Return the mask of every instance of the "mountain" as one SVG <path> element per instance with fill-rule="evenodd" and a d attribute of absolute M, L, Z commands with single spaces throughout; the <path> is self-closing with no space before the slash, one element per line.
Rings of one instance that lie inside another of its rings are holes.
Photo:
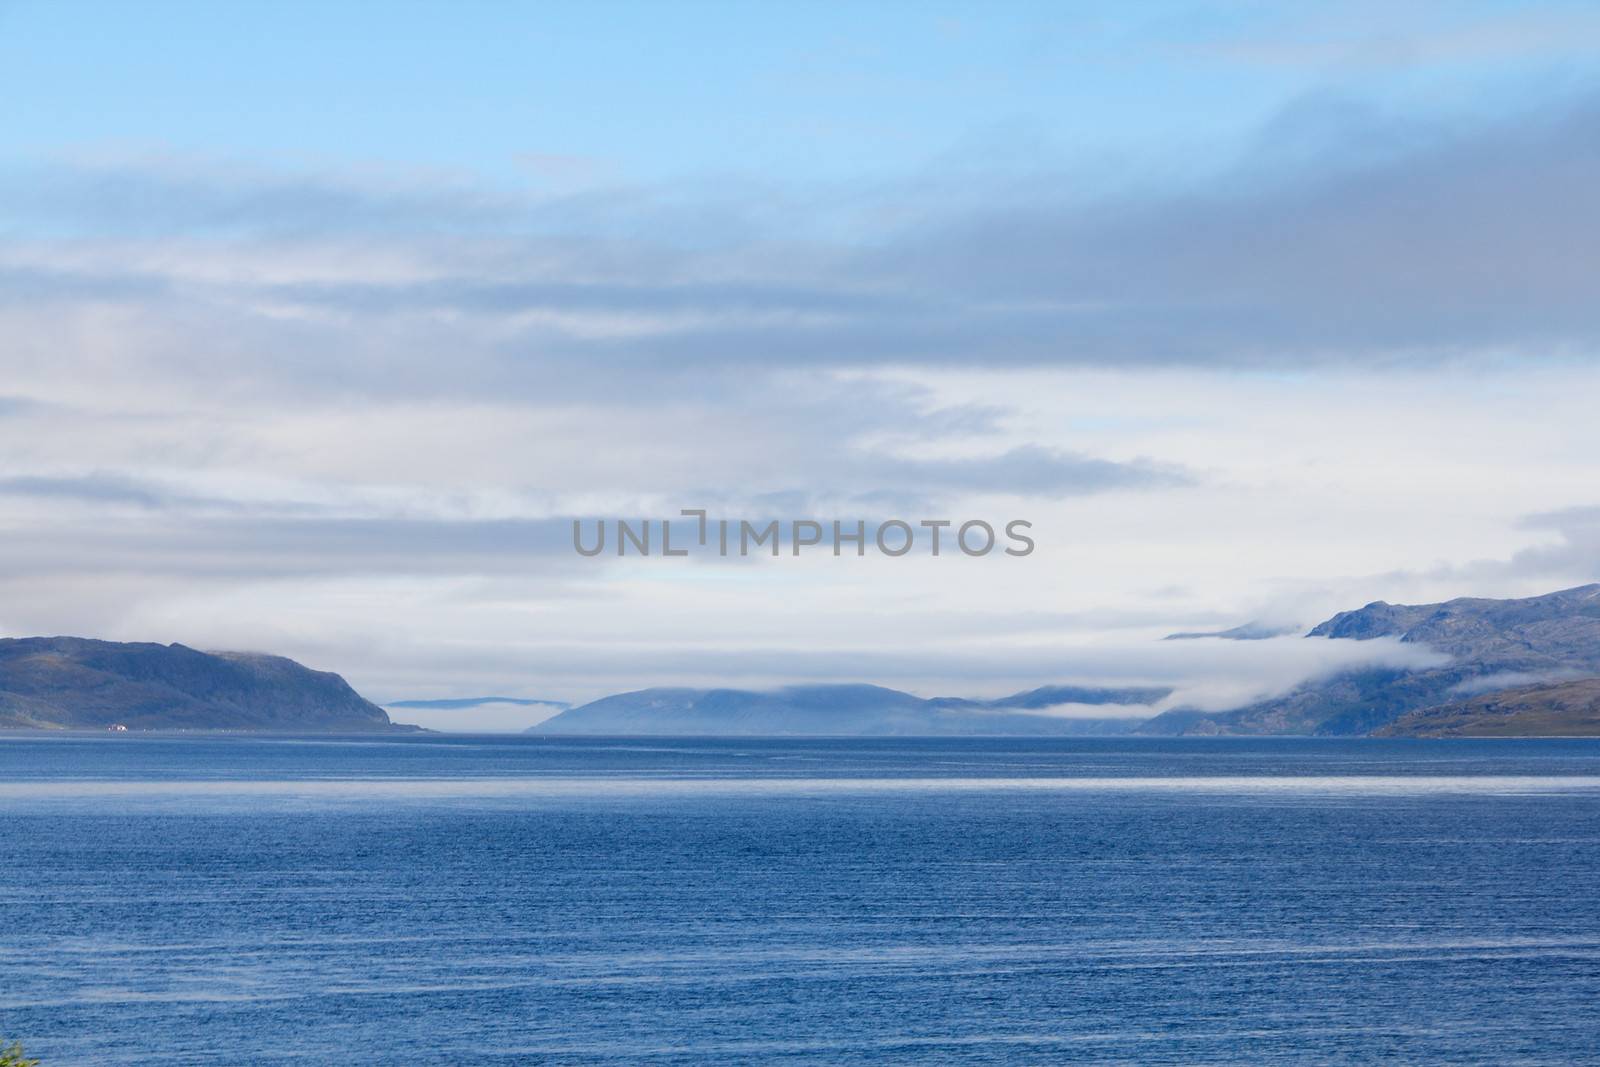
<path fill-rule="evenodd" d="M 1600 668 L 1600 587 L 1598 583 L 1529 598 L 1501 600 L 1462 597 L 1442 604 L 1407 606 L 1376 602 L 1358 610 L 1340 613 L 1309 631 L 1308 637 L 1363 639 L 1397 634 L 1403 642 L 1423 644 L 1469 662 L 1528 669 L 1569 667 L 1580 664 Z"/>
<path fill-rule="evenodd" d="M 1170 711 L 1141 726 L 1140 732 L 1158 734 L 1291 734 L 1358 735 L 1378 730 L 1410 712 L 1459 700 L 1472 693 L 1506 688 L 1540 678 L 1600 675 L 1600 583 L 1534 597 L 1504 600 L 1465 598 L 1427 605 L 1395 605 L 1380 601 L 1338 614 L 1309 631 L 1307 639 L 1358 640 L 1392 637 L 1451 656 L 1449 664 L 1427 669 L 1366 668 L 1306 682 L 1286 695 L 1227 712 L 1213 713 L 1182 709 Z"/>
<path fill-rule="evenodd" d="M 1166 688 L 1128 688 L 1046 687 L 991 701 L 948 698 L 923 699 L 908 693 L 872 685 L 816 685 L 767 690 L 656 688 L 610 696 L 564 712 L 527 731 L 540 734 L 771 735 L 839 736 L 844 735 L 1055 735 L 1127 733 L 1143 716 L 1066 717 L 1048 714 L 1045 709 L 1065 705 L 1100 705 L 1146 709 L 1171 693 Z"/>
<path fill-rule="evenodd" d="M 1261 640 L 1293 634 L 1299 627 L 1269 624 L 1256 621 L 1252 621 L 1232 628 L 1218 631 L 1206 631 L 1198 632 L 1188 631 L 1169 634 L 1163 639 L 1168 641 L 1213 638 L 1244 641 Z"/>
<path fill-rule="evenodd" d="M 178 644 L 122 643 L 67 637 L 0 639 L 0 728 L 107 729 L 119 724 L 132 729 L 235 730 L 312 732 L 387 731 L 392 727 L 384 710 L 362 698 L 337 674 L 314 671 L 286 658 L 255 653 L 201 652 Z"/>
<path fill-rule="evenodd" d="M 516 698 L 497 696 L 477 697 L 388 701 L 385 706 L 393 708 L 440 710 L 454 710 L 474 708 L 492 704 L 499 705 L 511 705 L 525 707 L 549 707 L 564 709 L 571 707 L 569 703 L 551 700 Z"/>
<path fill-rule="evenodd" d="M 1522 686 L 1473 696 L 1453 702 L 1413 711 L 1375 732 L 1375 736 L 1408 737 L 1600 736 L 1600 678 L 1587 678 L 1550 684 Z"/>

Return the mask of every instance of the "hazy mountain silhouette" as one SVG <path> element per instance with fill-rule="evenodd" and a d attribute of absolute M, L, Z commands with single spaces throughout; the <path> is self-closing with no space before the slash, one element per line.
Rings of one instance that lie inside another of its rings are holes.
<path fill-rule="evenodd" d="M 122 643 L 67 637 L 0 639 L 0 728 L 109 728 L 120 724 L 132 729 L 262 730 L 279 731 L 384 731 L 392 728 L 385 711 L 362 698 L 337 674 L 315 671 L 286 658 L 255 653 L 201 652 L 178 644 Z"/>
<path fill-rule="evenodd" d="M 1150 706 L 1171 693 L 1165 688 L 1045 687 L 994 700 L 926 698 L 874 685 L 807 685 L 772 690 L 656 688 L 610 696 L 564 712 L 526 731 L 535 734 L 782 735 L 1054 735 L 1128 733 L 1141 718 L 1064 716 L 1048 711 L 1062 705 Z"/>

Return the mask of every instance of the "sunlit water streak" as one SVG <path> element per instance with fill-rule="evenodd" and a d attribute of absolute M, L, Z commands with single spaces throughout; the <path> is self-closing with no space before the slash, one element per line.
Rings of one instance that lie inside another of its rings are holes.
<path fill-rule="evenodd" d="M 428 800 L 510 798 L 699 797 L 730 796 L 770 797 L 879 793 L 1114 792 L 1243 795 L 1296 795 L 1400 797 L 1435 794 L 1516 795 L 1600 791 L 1600 776 L 1460 775 L 1360 775 L 1101 777 L 1027 777 L 765 778 L 691 777 L 664 775 L 558 776 L 453 778 L 332 778 L 280 780 L 68 780 L 0 783 L 0 802 L 34 799 L 182 799 L 202 802 L 208 798 L 319 798 L 392 802 Z"/>

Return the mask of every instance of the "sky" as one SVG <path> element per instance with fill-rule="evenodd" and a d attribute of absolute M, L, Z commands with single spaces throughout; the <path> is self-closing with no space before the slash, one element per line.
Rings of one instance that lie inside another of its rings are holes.
<path fill-rule="evenodd" d="M 1564 3 L 1115 4 L 42 4 L 0 4 L 0 635 L 62 634 L 272 651 L 336 671 L 377 701 L 491 695 L 575 701 L 646 686 L 868 681 L 931 695 L 993 696 L 1049 683 L 1170 684 L 1182 702 L 1224 708 L 1361 659 L 1404 662 L 1408 649 L 1304 640 L 1161 642 L 1162 635 L 1260 622 L 1298 628 L 1367 602 L 1535 594 L 1600 579 L 1600 366 L 1600 8 Z M 1029 520 L 1038 548 L 1028 557 L 581 558 L 571 548 L 572 519 L 665 518 L 698 506 L 734 518 Z"/>

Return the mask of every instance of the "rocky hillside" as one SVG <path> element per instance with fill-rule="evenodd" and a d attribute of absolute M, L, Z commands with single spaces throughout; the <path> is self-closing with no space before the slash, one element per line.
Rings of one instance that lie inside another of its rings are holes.
<path fill-rule="evenodd" d="M 1467 662 L 1533 670 L 1542 668 L 1557 669 L 1579 664 L 1600 668 L 1600 584 L 1592 584 L 1535 597 L 1505 600 L 1461 598 L 1440 604 L 1409 606 L 1378 602 L 1357 610 L 1339 614 L 1310 630 L 1308 638 L 1360 639 L 1396 635 L 1404 642 L 1423 644 Z"/>
<path fill-rule="evenodd" d="M 379 731 L 391 728 L 385 711 L 362 698 L 337 674 L 314 671 L 286 658 L 252 653 L 205 653 L 178 644 L 120 643 L 68 637 L 0 639 L 0 728 L 107 729 L 119 724 L 131 729 L 241 730 L 311 732 Z"/>
<path fill-rule="evenodd" d="M 1170 694 L 1165 688 L 1106 689 L 1077 687 L 1047 687 L 988 701 L 953 698 L 924 699 L 904 692 L 872 685 L 793 686 L 768 692 L 731 689 L 657 688 L 615 695 L 564 712 L 527 731 L 538 734 L 777 735 L 1044 735 L 1128 733 L 1140 720 L 1140 716 L 1066 717 L 1050 712 L 1067 704 L 1145 708 Z"/>
<path fill-rule="evenodd" d="M 1283 696 L 1224 713 L 1175 710 L 1149 721 L 1140 732 L 1171 734 L 1290 734 L 1357 735 L 1376 731 L 1418 709 L 1450 704 L 1473 692 L 1490 692 L 1544 677 L 1600 675 L 1600 583 L 1535 597 L 1505 600 L 1464 598 L 1428 605 L 1395 605 L 1380 601 L 1337 615 L 1309 631 L 1307 639 L 1358 640 L 1391 637 L 1450 656 L 1448 664 L 1425 670 L 1366 669 L 1308 682 Z"/>
<path fill-rule="evenodd" d="M 1587 678 L 1551 684 L 1523 686 L 1479 695 L 1407 713 L 1393 723 L 1375 732 L 1377 736 L 1419 737 L 1600 736 L 1600 678 Z"/>

